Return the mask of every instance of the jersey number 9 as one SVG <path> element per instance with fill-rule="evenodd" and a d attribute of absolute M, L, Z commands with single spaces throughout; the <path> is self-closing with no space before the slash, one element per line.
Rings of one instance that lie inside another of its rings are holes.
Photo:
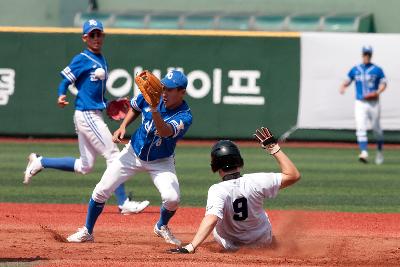
<path fill-rule="evenodd" d="M 247 199 L 244 197 L 236 199 L 233 203 L 233 209 L 235 213 L 233 217 L 233 219 L 237 221 L 241 221 L 246 220 L 248 216 L 248 212 Z"/>

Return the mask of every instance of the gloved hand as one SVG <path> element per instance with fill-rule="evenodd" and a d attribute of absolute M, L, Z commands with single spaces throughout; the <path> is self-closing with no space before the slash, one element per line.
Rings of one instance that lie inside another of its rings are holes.
<path fill-rule="evenodd" d="M 256 129 L 256 133 L 254 135 L 256 138 L 260 143 L 263 149 L 267 149 L 271 155 L 273 155 L 280 151 L 280 147 L 277 143 L 277 141 L 268 128 L 262 127 L 260 129 Z"/>
<path fill-rule="evenodd" d="M 108 102 L 106 110 L 107 115 L 112 119 L 117 121 L 120 120 L 124 119 L 129 110 L 130 106 L 130 103 L 128 99 L 124 98 L 120 98 L 120 99 L 109 101 L 111 102 Z"/>
<path fill-rule="evenodd" d="M 145 100 L 152 108 L 156 108 L 160 100 L 163 88 L 163 87 L 159 79 L 153 74 L 149 71 L 145 70 L 135 77 L 135 82 L 140 90 Z"/>
<path fill-rule="evenodd" d="M 169 253 L 176 254 L 191 254 L 195 253 L 195 250 L 192 244 L 190 242 L 189 244 L 183 247 L 180 247 L 168 250 Z"/>

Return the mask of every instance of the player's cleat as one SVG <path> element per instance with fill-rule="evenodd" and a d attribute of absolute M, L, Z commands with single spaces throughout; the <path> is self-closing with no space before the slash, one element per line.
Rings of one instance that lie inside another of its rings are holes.
<path fill-rule="evenodd" d="M 80 227 L 76 233 L 71 235 L 68 238 L 67 236 L 67 241 L 71 243 L 77 243 L 90 242 L 94 242 L 94 237 L 93 235 L 88 233 L 88 231 L 86 227 L 82 227 L 81 229 Z"/>
<path fill-rule="evenodd" d="M 32 177 L 38 173 L 43 169 L 41 162 L 42 157 L 40 155 L 33 153 L 31 153 L 28 157 L 28 164 L 24 173 L 24 179 L 23 183 L 25 184 L 29 184 L 31 180 Z"/>
<path fill-rule="evenodd" d="M 381 151 L 377 151 L 375 159 L 375 163 L 378 165 L 379 165 L 383 164 L 384 160 L 383 152 Z"/>
<path fill-rule="evenodd" d="M 359 161 L 363 163 L 368 163 L 368 152 L 364 150 L 362 151 L 361 152 L 358 157 L 359 157 Z"/>
<path fill-rule="evenodd" d="M 158 236 L 164 238 L 167 243 L 173 244 L 179 246 L 181 245 L 181 241 L 175 238 L 173 234 L 171 232 L 167 225 L 161 226 L 161 229 L 158 229 L 157 223 L 154 227 L 154 233 Z"/>
<path fill-rule="evenodd" d="M 148 206 L 150 202 L 146 200 L 144 201 L 131 201 L 128 199 L 127 198 L 123 204 L 123 205 L 118 206 L 120 210 L 120 213 L 124 215 L 128 215 L 134 213 L 138 213 L 142 211 Z"/>

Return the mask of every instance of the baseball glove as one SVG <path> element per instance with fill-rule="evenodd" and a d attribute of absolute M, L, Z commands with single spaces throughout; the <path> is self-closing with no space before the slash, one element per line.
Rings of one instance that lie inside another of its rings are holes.
<path fill-rule="evenodd" d="M 377 92 L 373 92 L 369 93 L 366 95 L 364 97 L 365 100 L 377 100 L 379 96 Z"/>
<path fill-rule="evenodd" d="M 262 127 L 259 129 L 257 129 L 255 135 L 254 133 L 255 138 L 259 141 L 263 149 L 267 149 L 271 155 L 273 155 L 280 151 L 280 147 L 277 142 L 277 141 L 268 128 Z"/>
<path fill-rule="evenodd" d="M 108 116 L 112 119 L 118 121 L 124 119 L 129 110 L 130 106 L 130 104 L 129 100 L 125 98 L 120 98 L 122 99 L 111 100 L 113 101 L 108 102 L 106 110 Z"/>
<path fill-rule="evenodd" d="M 144 98 L 149 105 L 154 108 L 155 107 L 159 104 L 163 86 L 158 78 L 148 70 L 145 70 L 135 77 L 135 82 L 138 86 Z"/>

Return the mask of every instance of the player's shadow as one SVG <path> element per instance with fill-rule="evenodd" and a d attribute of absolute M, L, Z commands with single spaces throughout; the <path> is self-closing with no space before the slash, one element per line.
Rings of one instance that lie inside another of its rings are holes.
<path fill-rule="evenodd" d="M 137 216 L 141 214 L 160 214 L 160 211 L 158 210 L 153 211 L 151 210 L 147 211 L 149 210 L 145 210 L 138 213 L 130 213 L 125 215 L 128 216 L 135 216 L 135 215 Z M 120 214 L 120 212 L 111 210 L 109 211 L 105 211 L 101 213 L 103 214 Z M 85 213 L 87 212 L 86 210 Z"/>
<path fill-rule="evenodd" d="M 22 262 L 32 262 L 36 261 L 49 260 L 48 258 L 44 258 L 39 256 L 35 257 L 27 258 L 20 257 L 16 258 L 0 258 L 0 262 L 2 263 L 6 263 L 11 262 L 9 263 Z"/>

